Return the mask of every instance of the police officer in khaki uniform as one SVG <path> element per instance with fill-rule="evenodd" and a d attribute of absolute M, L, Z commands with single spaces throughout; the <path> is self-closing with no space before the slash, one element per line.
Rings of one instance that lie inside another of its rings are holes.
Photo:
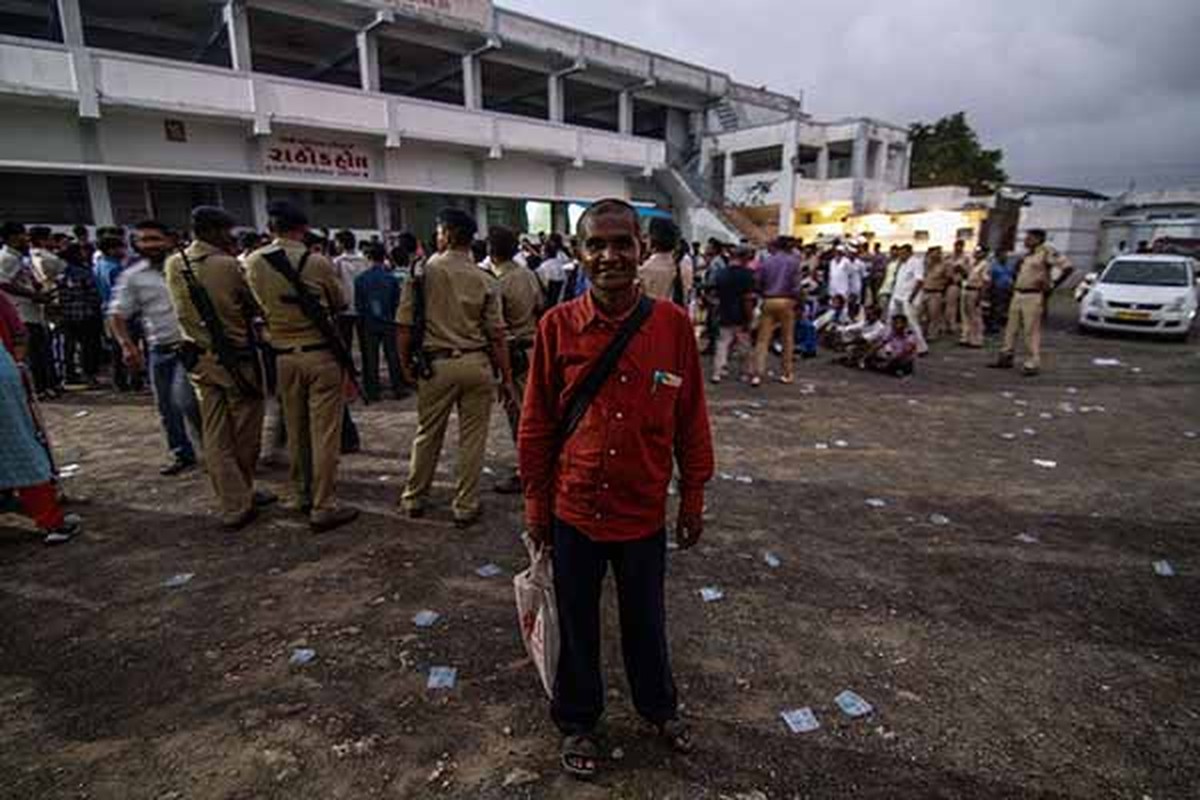
<path fill-rule="evenodd" d="M 438 215 L 438 253 L 406 285 L 397 314 L 400 357 L 406 380 L 418 386 L 418 426 L 412 445 L 409 478 L 400 503 L 412 518 L 423 516 L 451 412 L 458 409 L 460 446 L 456 492 L 452 507 L 456 524 L 464 528 L 480 518 L 479 486 L 495 389 L 493 363 L 502 375 L 501 393 L 507 403 L 519 403 L 508 357 L 499 282 L 476 264 L 470 250 L 477 227 L 472 217 L 459 209 L 446 209 Z M 424 338 L 420 348 L 432 367 L 432 376 L 415 375 L 412 364 L 414 335 Z M 417 293 L 423 294 L 423 314 L 418 308 Z M 424 331 L 414 331 L 423 316 Z"/>
<path fill-rule="evenodd" d="M 960 345 L 973 348 L 982 348 L 984 344 L 983 300 L 990 294 L 991 279 L 990 262 L 986 249 L 980 248 L 976 253 L 974 262 L 967 273 L 964 285 L 963 304 L 964 317 L 960 339 Z"/>
<path fill-rule="evenodd" d="M 945 319 L 947 330 L 953 335 L 958 335 L 965 327 L 966 323 L 965 316 L 961 304 L 963 295 L 962 290 L 963 284 L 972 265 L 972 259 L 965 251 L 965 242 L 961 240 L 956 240 L 951 256 L 947 260 L 948 283 L 945 296 Z"/>
<path fill-rule="evenodd" d="M 538 319 L 544 307 L 544 294 L 535 272 L 512 261 L 518 249 L 517 237 L 511 230 L 501 227 L 494 227 L 489 230 L 488 242 L 492 273 L 499 282 L 509 355 L 517 399 L 523 398 Z M 497 485 L 494 490 L 502 494 L 519 494 L 522 489 L 519 477 L 515 472 L 508 480 Z M 520 418 L 520 403 L 507 405 L 508 419 L 515 442 L 517 436 Z"/>
<path fill-rule="evenodd" d="M 923 295 L 924 314 L 926 319 L 926 338 L 931 342 L 939 338 L 944 331 L 946 291 L 950 282 L 948 265 L 939 246 L 927 251 Z"/>
<path fill-rule="evenodd" d="M 1074 271 L 1071 262 L 1046 243 L 1047 233 L 1039 228 L 1028 231 L 1025 240 L 1027 255 L 1021 260 L 1014 286 L 1014 292 L 1010 307 L 1008 324 L 1005 332 L 1003 348 L 994 368 L 1011 369 L 1014 365 L 1014 357 L 1018 334 L 1022 334 L 1027 352 L 1022 374 L 1034 377 L 1040 372 L 1041 332 L 1047 297 Z"/>
<path fill-rule="evenodd" d="M 232 255 L 234 219 L 218 207 L 197 207 L 192 214 L 193 241 L 183 253 L 175 253 L 165 262 L 165 278 L 184 338 L 183 360 L 199 404 L 206 467 L 221 508 L 223 527 L 239 531 L 255 519 L 259 508 L 275 501 L 273 494 L 254 491 L 254 472 L 259 453 L 264 407 L 261 377 L 251 335 L 251 321 L 260 314 L 240 264 Z M 214 328 L 219 331 L 223 342 L 217 344 Z"/>
<path fill-rule="evenodd" d="M 249 255 L 245 266 L 249 284 L 263 312 L 270 344 L 276 354 L 278 390 L 281 399 L 287 433 L 291 480 L 294 490 L 293 508 L 309 514 L 312 529 L 320 533 L 354 521 L 359 512 L 336 505 L 335 493 L 345 402 L 343 369 L 335 358 L 331 341 L 302 310 L 294 283 L 270 261 L 283 256 L 311 295 L 317 297 L 325 313 L 335 316 L 346 307 L 341 283 L 327 257 L 310 252 L 303 242 L 309 226 L 305 214 L 290 203 L 276 202 L 269 209 L 271 231 L 277 238 L 269 245 Z"/>

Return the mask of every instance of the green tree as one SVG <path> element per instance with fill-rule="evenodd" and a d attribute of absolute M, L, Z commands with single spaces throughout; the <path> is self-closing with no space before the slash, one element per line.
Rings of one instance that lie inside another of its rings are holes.
<path fill-rule="evenodd" d="M 988 194 L 1009 178 L 1002 167 L 1003 153 L 1001 149 L 983 149 L 977 134 L 968 122 L 964 111 L 939 119 L 931 125 L 920 122 L 910 125 L 910 137 L 913 147 L 910 185 L 914 188 L 950 185 L 968 186 L 973 194 Z"/>

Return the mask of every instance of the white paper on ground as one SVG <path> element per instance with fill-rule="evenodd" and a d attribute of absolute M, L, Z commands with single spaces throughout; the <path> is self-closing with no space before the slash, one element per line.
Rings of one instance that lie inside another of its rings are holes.
<path fill-rule="evenodd" d="M 852 717 L 860 717 L 872 713 L 873 707 L 865 700 L 854 692 L 849 690 L 845 690 L 835 698 L 835 702 L 844 713 Z"/>
<path fill-rule="evenodd" d="M 781 717 L 791 732 L 795 734 L 807 733 L 820 729 L 820 724 L 810 707 L 781 711 Z"/>
<path fill-rule="evenodd" d="M 724 594 L 722 590 L 716 587 L 704 587 L 700 589 L 700 595 L 703 601 L 707 603 L 719 601 L 724 598 Z"/>
<path fill-rule="evenodd" d="M 454 688 L 456 682 L 457 672 L 456 668 L 440 666 L 435 666 L 430 669 L 427 685 L 428 689 L 433 690 L 450 689 Z"/>

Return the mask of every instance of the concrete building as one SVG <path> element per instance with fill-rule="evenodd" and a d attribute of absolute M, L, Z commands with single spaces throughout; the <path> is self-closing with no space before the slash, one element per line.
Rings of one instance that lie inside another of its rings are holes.
<path fill-rule="evenodd" d="M 1100 240 L 1100 254 L 1105 261 L 1121 254 L 1135 252 L 1142 247 L 1149 247 L 1163 240 L 1190 243 L 1192 247 L 1200 246 L 1200 188 L 1179 188 L 1170 190 L 1147 192 L 1131 192 L 1114 200 L 1103 219 Z"/>
<path fill-rule="evenodd" d="M 822 125 L 804 115 L 799 99 L 738 84 L 727 74 L 499 8 L 483 0 L 0 0 L 0 205 L 6 216 L 30 222 L 125 224 L 150 214 L 179 225 L 196 203 L 220 202 L 247 226 L 263 227 L 268 201 L 283 196 L 303 205 L 317 225 L 377 232 L 404 229 L 428 234 L 435 210 L 449 204 L 472 210 L 483 224 L 507 223 L 526 230 L 567 230 L 589 201 L 612 194 L 677 215 L 689 235 L 734 238 L 744 233 L 725 206 L 777 203 L 776 225 L 787 231 L 797 217 L 786 210 L 837 202 L 869 205 L 881 180 L 903 181 L 904 132 L 865 120 Z M 746 181 L 774 167 L 779 189 L 752 197 Z M 713 164 L 729 171 L 718 176 L 729 192 L 712 193 Z"/>

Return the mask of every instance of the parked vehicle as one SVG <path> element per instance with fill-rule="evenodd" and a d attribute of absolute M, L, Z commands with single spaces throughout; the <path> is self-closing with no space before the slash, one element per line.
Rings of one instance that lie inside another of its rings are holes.
<path fill-rule="evenodd" d="M 1200 304 L 1200 289 L 1198 285 L 1197 262 L 1191 258 L 1175 255 L 1138 254 L 1121 256 L 1113 260 L 1095 280 L 1081 303 L 1079 322 L 1081 330 L 1135 332 L 1186 340 L 1191 332 Z"/>

